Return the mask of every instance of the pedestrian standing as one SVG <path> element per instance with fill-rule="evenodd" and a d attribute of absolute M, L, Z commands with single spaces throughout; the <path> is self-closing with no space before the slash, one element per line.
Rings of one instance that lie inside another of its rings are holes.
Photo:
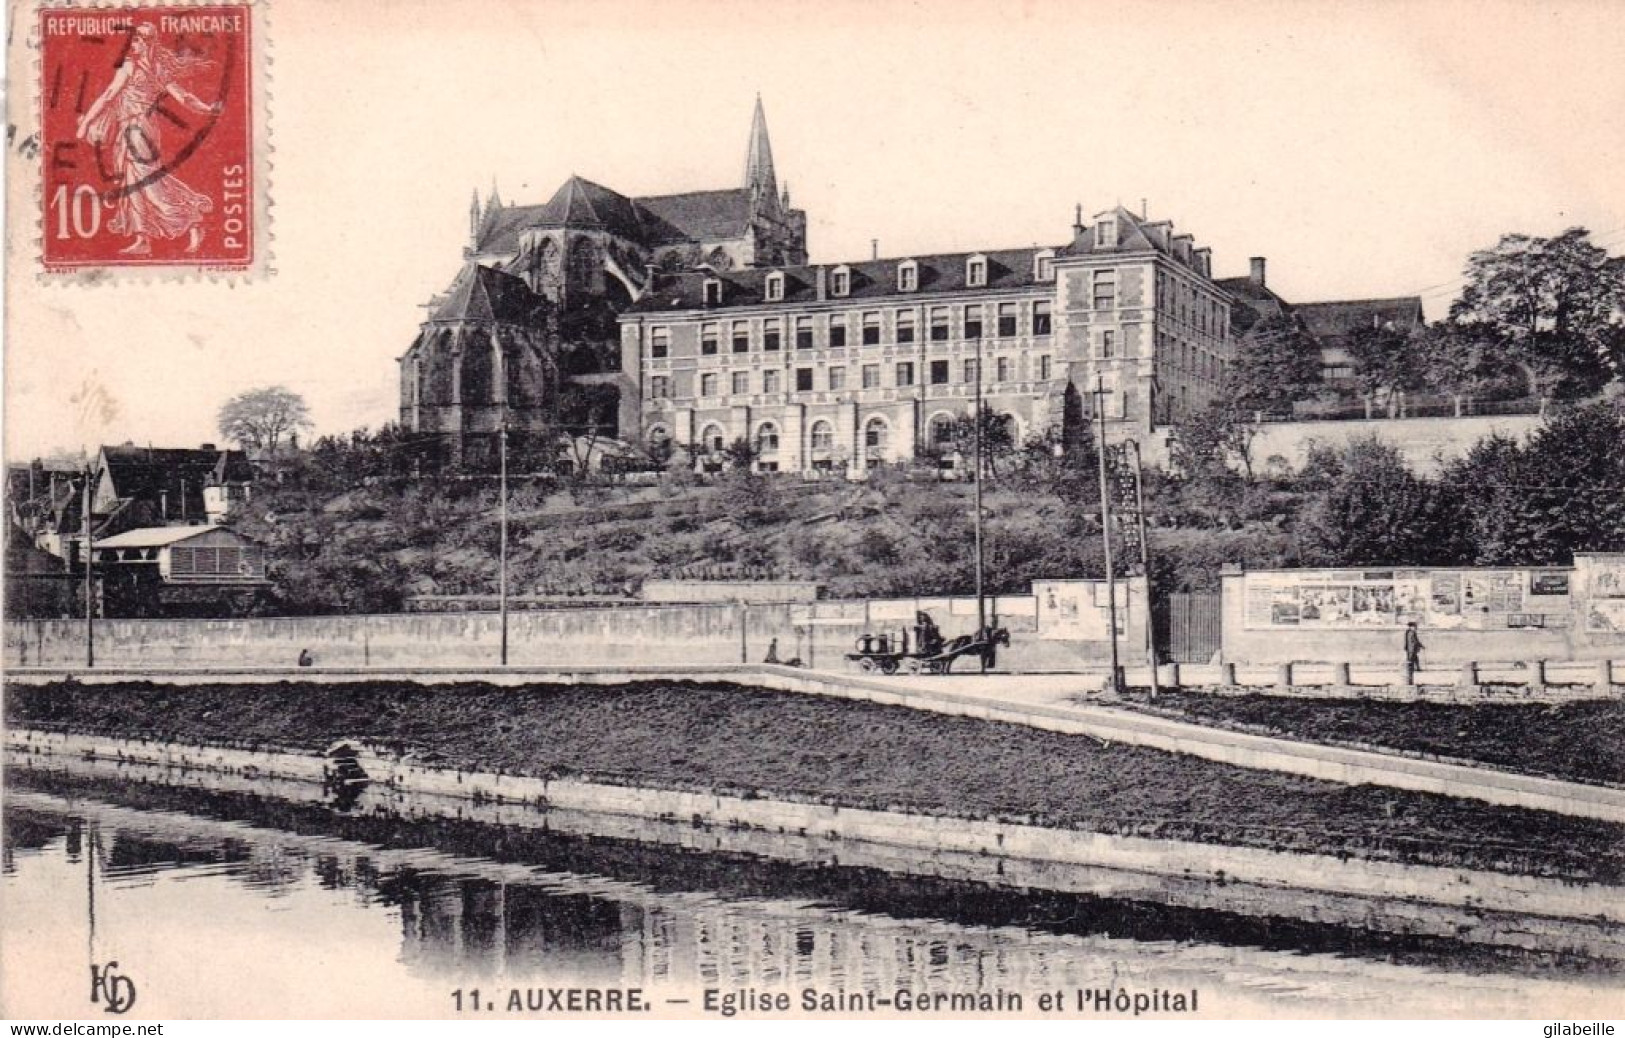
<path fill-rule="evenodd" d="M 1405 666 L 1408 680 L 1414 677 L 1415 673 L 1421 668 L 1421 653 L 1424 647 L 1419 635 L 1417 624 L 1413 621 L 1408 623 L 1404 637 Z"/>

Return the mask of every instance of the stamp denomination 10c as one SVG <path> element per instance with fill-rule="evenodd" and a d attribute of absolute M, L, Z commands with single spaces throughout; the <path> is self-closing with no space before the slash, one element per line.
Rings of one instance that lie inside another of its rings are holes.
<path fill-rule="evenodd" d="M 40 12 L 43 211 L 41 225 L 44 267 L 51 272 L 91 271 L 100 268 L 178 268 L 228 271 L 247 270 L 257 261 L 263 220 L 254 150 L 255 8 L 245 3 L 209 6 L 52 7 Z"/>

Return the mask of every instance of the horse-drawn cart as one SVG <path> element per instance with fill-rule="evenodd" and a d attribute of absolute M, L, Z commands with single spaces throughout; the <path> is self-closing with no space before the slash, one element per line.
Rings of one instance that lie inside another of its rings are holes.
<path fill-rule="evenodd" d="M 911 674 L 943 674 L 951 672 L 954 662 L 964 656 L 975 656 L 983 662 L 984 669 L 994 666 L 997 646 L 1011 644 L 1007 628 L 984 628 L 975 635 L 963 635 L 944 641 L 928 614 L 918 613 L 912 650 L 910 635 L 907 631 L 860 634 L 852 651 L 845 658 L 855 663 L 862 672 L 891 675 L 900 672 Z"/>

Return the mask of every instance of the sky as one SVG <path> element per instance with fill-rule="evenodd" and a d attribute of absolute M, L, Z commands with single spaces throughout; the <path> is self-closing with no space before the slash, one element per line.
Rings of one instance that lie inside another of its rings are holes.
<path fill-rule="evenodd" d="M 1292 301 L 1418 294 L 1436 319 L 1453 299 L 1467 255 L 1511 231 L 1546 236 L 1580 224 L 1613 253 L 1625 252 L 1625 10 L 1619 2 L 1112 2 L 567 2 L 556 0 L 278 0 L 269 8 L 272 270 L 248 282 L 194 277 L 87 287 L 37 277 L 38 157 L 7 151 L 4 453 L 10 461 L 107 442 L 183 446 L 220 440 L 214 416 L 235 393 L 281 384 L 307 399 L 318 435 L 381 425 L 397 416 L 397 358 L 410 344 L 428 298 L 446 287 L 461 266 L 471 191 L 497 183 L 506 202 L 541 203 L 572 172 L 632 196 L 739 185 L 754 97 L 763 97 L 779 176 L 808 217 L 813 262 L 896 255 L 1067 242 L 1075 208 L 1142 207 L 1213 249 L 1217 276 L 1246 274 L 1249 256 L 1267 256 L 1270 286 Z M 23 20 L 10 25 L 7 104 L 11 122 L 31 126 L 33 58 Z"/>

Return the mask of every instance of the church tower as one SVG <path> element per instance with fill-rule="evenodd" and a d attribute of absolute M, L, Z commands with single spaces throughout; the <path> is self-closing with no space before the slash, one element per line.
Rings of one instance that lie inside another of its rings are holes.
<path fill-rule="evenodd" d="M 805 212 L 790 209 L 787 189 L 781 196 L 777 181 L 771 145 L 762 101 L 758 94 L 753 114 L 744 172 L 744 189 L 748 199 L 748 221 L 752 243 L 750 265 L 763 266 L 799 265 L 807 262 Z"/>
<path fill-rule="evenodd" d="M 777 213 L 779 199 L 771 146 L 761 99 L 758 94 L 755 104 L 746 159 L 744 185 L 750 197 L 752 215 L 760 212 Z"/>

